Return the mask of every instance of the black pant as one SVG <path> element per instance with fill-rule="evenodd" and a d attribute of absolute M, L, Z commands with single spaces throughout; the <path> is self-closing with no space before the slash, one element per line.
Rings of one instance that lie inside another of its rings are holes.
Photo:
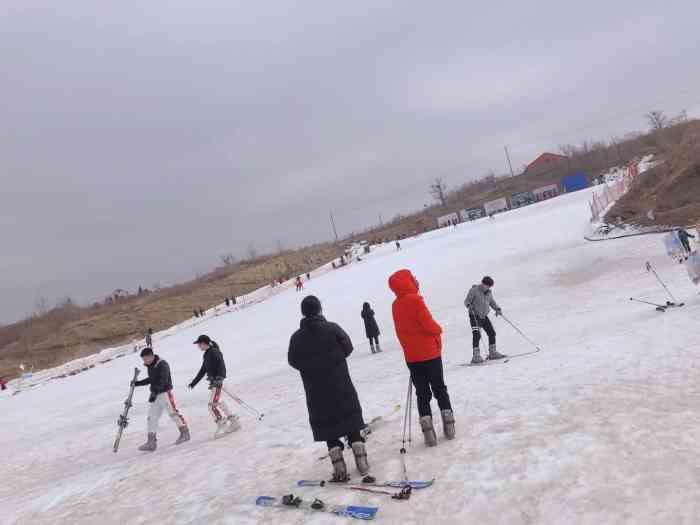
<path fill-rule="evenodd" d="M 680 241 L 687 254 L 691 253 L 690 243 L 689 242 L 688 238 L 680 238 Z"/>
<path fill-rule="evenodd" d="M 356 431 L 351 433 L 347 437 L 348 442 L 351 445 L 356 442 L 365 442 L 360 431 Z M 344 450 L 344 445 L 340 439 L 335 439 L 327 441 L 327 446 L 329 450 L 335 447 L 339 447 Z"/>
<path fill-rule="evenodd" d="M 478 318 L 470 311 L 469 316 L 470 324 L 472 328 L 473 340 L 473 348 L 478 348 L 480 343 L 481 335 L 480 331 L 483 327 L 488 336 L 489 344 L 491 346 L 496 344 L 496 333 L 488 316 L 484 318 Z"/>
<path fill-rule="evenodd" d="M 372 336 L 374 337 L 369 337 L 369 340 L 371 345 L 374 343 L 375 346 L 379 346 L 379 341 L 378 336 Z"/>
<path fill-rule="evenodd" d="M 409 368 L 412 381 L 416 391 L 418 411 L 420 416 L 432 415 L 430 404 L 432 396 L 436 397 L 440 410 L 452 409 L 446 385 L 445 386 L 442 360 L 439 356 L 438 358 L 426 361 L 413 363 L 407 363 Z"/>

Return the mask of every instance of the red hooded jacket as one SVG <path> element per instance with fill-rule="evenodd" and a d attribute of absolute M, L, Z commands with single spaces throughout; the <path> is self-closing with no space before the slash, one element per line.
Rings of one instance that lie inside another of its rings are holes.
<path fill-rule="evenodd" d="M 389 279 L 389 286 L 397 297 L 392 306 L 393 317 L 397 336 L 403 348 L 407 363 L 420 362 L 435 359 L 441 356 L 442 345 L 441 340 L 442 328 L 433 318 L 418 291 L 418 283 L 409 270 L 404 269 L 396 272 Z"/>

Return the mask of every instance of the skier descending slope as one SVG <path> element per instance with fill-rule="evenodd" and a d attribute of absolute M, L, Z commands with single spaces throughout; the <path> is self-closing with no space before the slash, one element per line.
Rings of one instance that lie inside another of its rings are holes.
<path fill-rule="evenodd" d="M 492 293 L 492 289 L 494 282 L 491 277 L 485 276 L 482 280 L 481 284 L 473 285 L 465 299 L 464 304 L 469 313 L 469 318 L 473 336 L 473 353 L 472 364 L 480 364 L 484 361 L 480 354 L 480 349 L 479 345 L 481 337 L 481 331 L 482 327 L 486 331 L 489 342 L 489 352 L 488 359 L 501 359 L 508 356 L 499 353 L 496 349 L 496 333 L 488 316 L 491 308 L 495 310 L 497 316 L 501 315 L 501 309 L 494 299 Z"/>
<path fill-rule="evenodd" d="M 410 271 L 405 269 L 393 274 L 389 279 L 389 286 L 397 297 L 392 306 L 393 315 L 397 336 L 402 346 L 410 373 L 412 382 L 415 387 L 421 428 L 424 435 L 425 443 L 428 447 L 437 445 L 437 439 L 433 424 L 430 403 L 432 394 L 436 397 L 441 412 L 444 436 L 452 440 L 455 436 L 455 421 L 444 377 L 442 358 L 441 326 L 433 318 L 419 293 L 419 284 Z"/>
<path fill-rule="evenodd" d="M 315 296 L 306 296 L 301 303 L 302 320 L 300 328 L 291 337 L 288 354 L 288 363 L 300 372 L 305 390 L 310 423 L 315 441 L 326 441 L 333 467 L 333 481 L 342 482 L 349 479 L 343 455 L 344 446 L 340 438 L 346 437 L 351 446 L 358 472 L 364 477 L 370 472 L 364 440 L 361 431 L 365 426 L 357 393 L 350 376 L 346 360 L 354 349 L 349 337 L 340 326 L 323 318 L 321 303 Z"/>
<path fill-rule="evenodd" d="M 157 432 L 159 420 L 163 412 L 167 412 L 172 421 L 177 425 L 180 435 L 174 444 L 178 445 L 190 440 L 190 433 L 184 417 L 178 411 L 175 403 L 170 368 L 167 362 L 155 355 L 151 348 L 145 348 L 139 353 L 148 371 L 148 377 L 144 380 L 132 382 L 133 386 L 141 386 L 150 385 L 148 420 L 148 431 L 147 442 L 138 449 L 142 451 L 155 451 L 157 447 Z"/>
<path fill-rule="evenodd" d="M 200 335 L 195 343 L 203 353 L 203 363 L 198 373 L 188 387 L 192 390 L 206 374 L 210 391 L 209 410 L 217 426 L 215 437 L 220 437 L 241 428 L 237 416 L 233 415 L 225 402 L 221 399 L 223 388 L 223 383 L 226 377 L 226 369 L 224 359 L 218 344 L 206 335 Z"/>

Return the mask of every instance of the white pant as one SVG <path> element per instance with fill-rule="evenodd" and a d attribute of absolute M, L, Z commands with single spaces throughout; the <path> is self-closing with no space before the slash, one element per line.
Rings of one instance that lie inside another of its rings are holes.
<path fill-rule="evenodd" d="M 217 423 L 226 418 L 230 417 L 232 414 L 225 401 L 221 399 L 223 387 L 219 386 L 220 387 L 210 387 L 210 391 L 209 410 L 212 416 Z"/>
<path fill-rule="evenodd" d="M 186 422 L 184 418 L 177 409 L 172 391 L 158 394 L 153 403 L 150 403 L 147 420 L 148 433 L 157 433 L 158 425 L 160 419 L 165 411 L 178 428 L 187 426 Z"/>

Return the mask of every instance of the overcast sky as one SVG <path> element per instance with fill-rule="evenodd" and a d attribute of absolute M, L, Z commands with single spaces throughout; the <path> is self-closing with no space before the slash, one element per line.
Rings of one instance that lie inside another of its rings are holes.
<path fill-rule="evenodd" d="M 700 4 L 695 1 L 481 2 L 288 1 L 170 0 L 99 2 L 92 0 L 3 0 L 0 7 L 0 322 L 10 322 L 31 312 L 37 295 L 54 301 L 67 294 L 82 302 L 104 297 L 111 289 L 173 283 L 212 268 L 224 252 L 244 253 L 252 241 L 259 250 L 331 239 L 327 213 L 333 208 L 341 235 L 427 203 L 427 181 L 439 174 L 453 187 L 492 170 L 506 172 L 503 145 L 508 144 L 516 168 L 560 144 L 608 137 L 644 127 L 643 113 L 651 108 L 696 113 L 700 106 L 700 70 L 698 66 Z"/>

